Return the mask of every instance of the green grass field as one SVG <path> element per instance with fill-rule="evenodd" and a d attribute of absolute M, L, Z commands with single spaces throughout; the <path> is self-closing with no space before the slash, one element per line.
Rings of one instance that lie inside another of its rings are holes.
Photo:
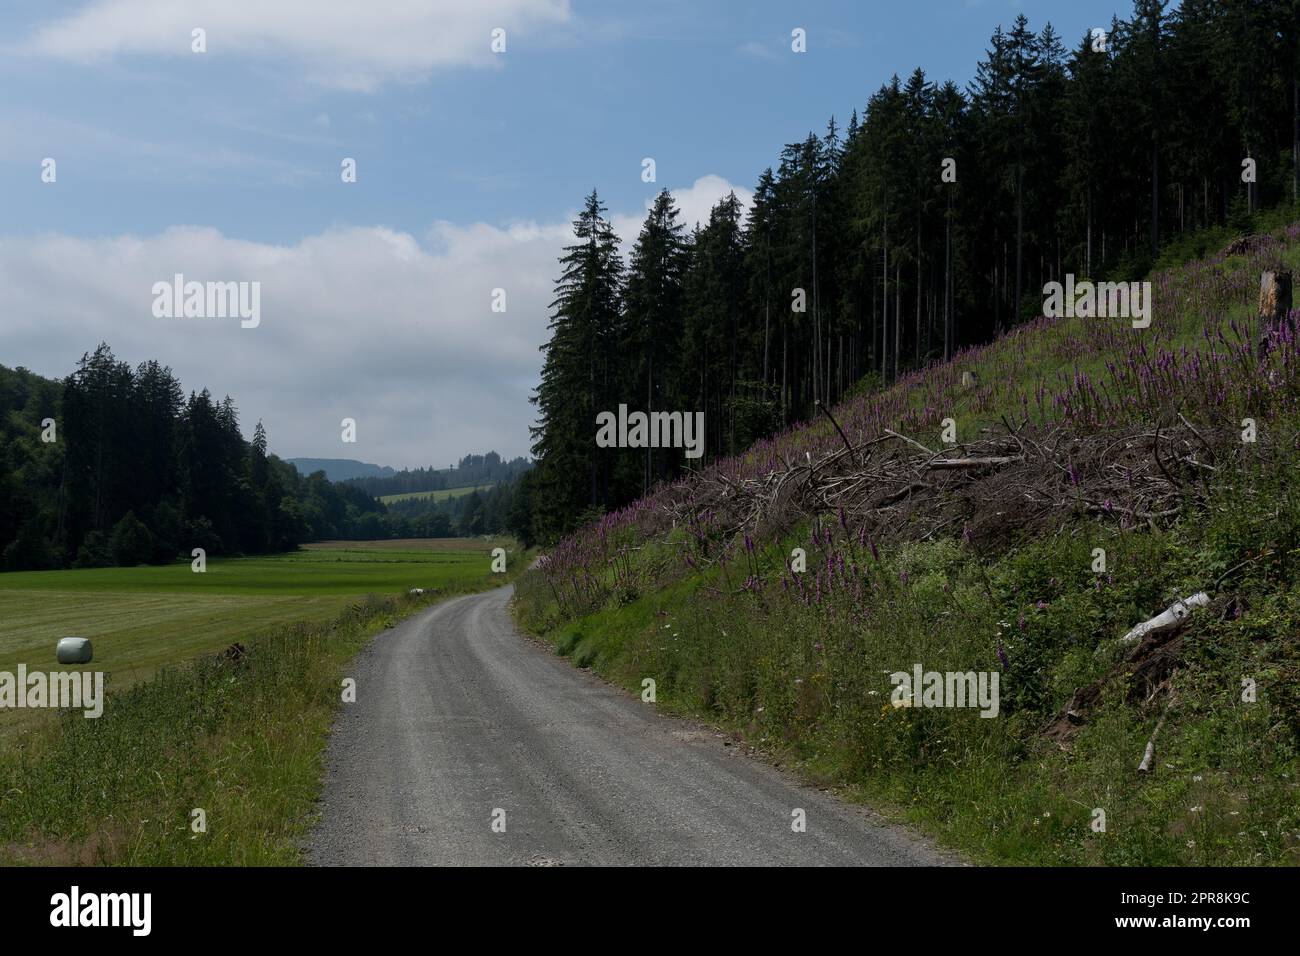
<path fill-rule="evenodd" d="M 450 594 L 481 590 L 509 582 L 528 564 L 529 556 L 501 538 L 320 543 L 293 554 L 210 562 L 205 575 L 194 574 L 188 565 L 0 575 L 0 671 L 22 660 L 32 669 L 55 670 L 54 642 L 66 633 L 89 636 L 96 646 L 93 668 L 107 671 L 108 705 L 99 719 L 86 720 L 77 712 L 0 710 L 0 865 L 289 865 L 300 862 L 303 838 L 314 819 L 325 739 L 340 703 L 340 681 L 357 651 L 374 635 Z M 211 653 L 238 640 L 247 652 L 237 662 Z M 491 548 L 507 548 L 507 572 L 491 573 Z M 194 808 L 204 810 L 208 828 L 200 834 L 191 827 Z"/>
<path fill-rule="evenodd" d="M 428 499 L 434 501 L 442 501 L 467 495 L 474 491 L 485 491 L 494 486 L 490 483 L 474 486 L 468 486 L 423 492 L 413 492 L 381 496 L 377 499 L 386 504 L 415 499 Z"/>
<path fill-rule="evenodd" d="M 63 636 L 83 636 L 92 640 L 96 668 L 106 671 L 110 688 L 122 688 L 151 675 L 159 667 L 211 652 L 295 622 L 320 622 L 331 618 L 360 596 L 404 593 L 413 587 L 453 592 L 491 585 L 490 550 L 499 545 L 514 550 L 509 541 L 480 539 L 436 539 L 368 542 L 323 542 L 286 555 L 209 560 L 205 574 L 194 573 L 188 561 L 157 567 L 115 568 L 0 574 L 0 670 L 12 670 L 20 661 L 30 668 L 55 667 L 55 643 Z"/>

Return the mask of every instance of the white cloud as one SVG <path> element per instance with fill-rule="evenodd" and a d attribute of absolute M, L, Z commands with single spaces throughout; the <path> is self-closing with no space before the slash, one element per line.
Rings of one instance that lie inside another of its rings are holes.
<path fill-rule="evenodd" d="M 299 64 L 312 81 L 337 88 L 371 92 L 386 81 L 421 79 L 437 68 L 499 65 L 499 56 L 489 50 L 490 30 L 504 27 L 509 40 L 570 19 L 568 0 L 369 0 L 362 4 L 321 2 L 313 0 L 93 0 L 74 13 L 39 27 L 23 46 L 26 52 L 81 62 L 125 54 L 191 56 L 191 31 L 199 26 L 207 32 L 207 56 L 242 55 L 268 59 L 287 59 Z"/>
<path fill-rule="evenodd" d="M 753 195 L 751 190 L 732 184 L 722 177 L 711 174 L 699 178 L 688 188 L 669 189 L 680 212 L 680 218 L 685 227 L 685 231 L 688 235 L 698 223 L 701 227 L 707 225 L 712 208 L 729 193 L 734 191 L 742 207 L 742 221 L 752 202 Z M 622 241 L 622 251 L 625 256 L 629 253 L 645 219 L 645 212 L 652 206 L 653 198 L 645 200 L 645 209 L 638 215 L 622 214 L 612 215 L 611 220 L 615 231 Z"/>
<path fill-rule="evenodd" d="M 571 236 L 572 213 L 552 224 L 435 224 L 423 238 L 381 227 L 341 227 L 284 246 L 234 239 L 210 228 L 179 225 L 154 236 L 90 239 L 57 235 L 0 238 L 0 314 L 5 315 L 1 361 L 51 376 L 66 375 L 83 352 L 106 340 L 120 359 L 134 363 L 154 358 L 172 367 L 187 390 L 208 387 L 219 397 L 229 393 L 238 404 L 246 435 L 263 418 L 274 452 L 284 457 L 348 457 L 397 466 L 448 465 L 464 454 L 494 449 L 507 456 L 528 454 L 534 409 L 528 400 L 540 372 L 558 257 Z M 237 319 L 162 319 L 152 316 L 152 285 L 179 273 L 196 281 L 260 281 L 261 326 L 244 330 Z M 707 209 L 734 187 L 718 176 L 706 176 L 674 194 L 691 217 L 707 218 Z M 358 422 L 358 443 L 341 443 L 339 421 L 348 416 Z M 616 215 L 615 224 L 635 237 L 641 215 Z M 507 292 L 507 313 L 490 311 L 493 288 Z"/>

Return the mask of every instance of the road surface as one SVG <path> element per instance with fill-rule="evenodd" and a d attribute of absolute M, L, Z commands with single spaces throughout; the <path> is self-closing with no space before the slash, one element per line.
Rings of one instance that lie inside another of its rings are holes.
<path fill-rule="evenodd" d="M 512 587 L 446 601 L 376 637 L 359 655 L 349 675 L 357 680 L 357 702 L 344 705 L 329 742 L 321 821 L 310 837 L 307 860 L 322 865 L 937 865 L 951 861 L 913 834 L 796 781 L 792 776 L 725 744 L 721 734 L 688 721 L 659 715 L 652 706 L 579 670 L 515 631 L 506 608 Z M 805 811 L 806 831 L 793 830 L 796 808 Z"/>

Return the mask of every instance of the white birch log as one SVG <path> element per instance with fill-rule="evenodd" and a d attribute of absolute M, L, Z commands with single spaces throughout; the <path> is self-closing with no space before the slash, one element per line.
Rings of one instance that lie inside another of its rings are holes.
<path fill-rule="evenodd" d="M 1017 462 L 1023 461 L 1022 456 L 992 456 L 977 458 L 960 458 L 938 459 L 928 462 L 926 467 L 932 470 L 976 469 L 986 467 L 995 467 Z"/>
<path fill-rule="evenodd" d="M 1145 773 L 1150 770 L 1154 758 L 1155 750 L 1155 741 L 1163 725 L 1167 711 L 1161 715 L 1153 732 L 1147 743 L 1143 756 L 1137 771 Z"/>
<path fill-rule="evenodd" d="M 1183 621 L 1197 608 L 1207 606 L 1210 602 L 1209 596 L 1204 592 L 1199 592 L 1189 597 L 1177 601 L 1160 614 L 1136 626 L 1120 639 L 1120 645 L 1132 645 L 1151 633 L 1163 633 L 1180 627 Z"/>

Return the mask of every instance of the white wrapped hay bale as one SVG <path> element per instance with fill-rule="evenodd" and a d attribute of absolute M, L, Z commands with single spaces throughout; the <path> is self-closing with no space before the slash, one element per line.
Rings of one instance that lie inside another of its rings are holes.
<path fill-rule="evenodd" d="M 93 655 L 91 642 L 85 637 L 64 637 L 58 641 L 56 652 L 58 662 L 62 664 L 85 664 L 91 662 Z"/>

